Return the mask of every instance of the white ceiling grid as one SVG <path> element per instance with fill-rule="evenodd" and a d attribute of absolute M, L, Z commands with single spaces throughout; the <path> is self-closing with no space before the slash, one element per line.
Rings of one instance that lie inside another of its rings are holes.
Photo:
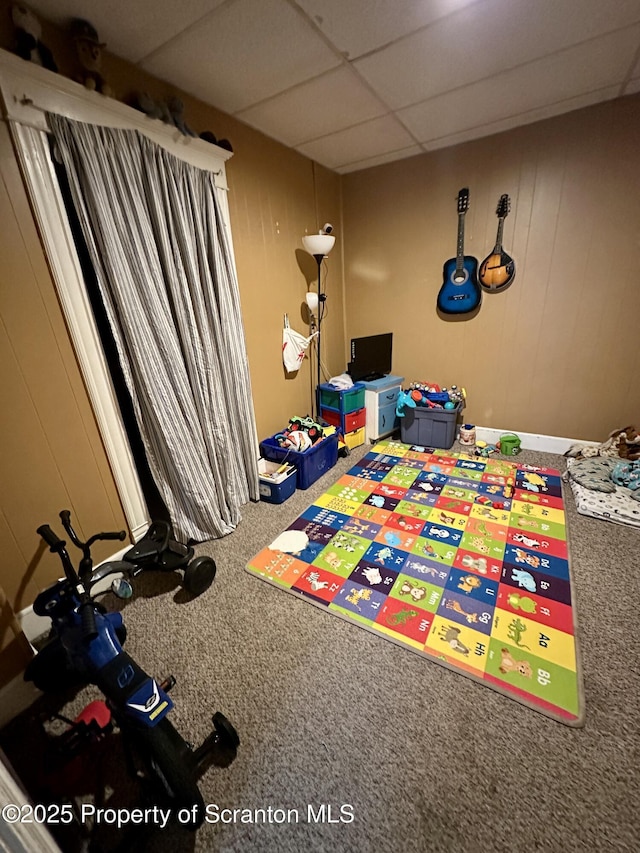
<path fill-rule="evenodd" d="M 640 91 L 640 1 L 632 0 L 184 0 L 179 4 L 172 0 L 28 0 L 35 13 L 64 26 L 73 16 L 89 19 L 110 51 L 342 174 L 484 136 L 604 100 Z"/>

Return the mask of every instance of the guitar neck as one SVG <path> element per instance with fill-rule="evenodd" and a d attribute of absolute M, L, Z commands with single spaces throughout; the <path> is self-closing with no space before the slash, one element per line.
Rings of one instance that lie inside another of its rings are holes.
<path fill-rule="evenodd" d="M 459 273 L 463 270 L 464 266 L 464 223 L 465 213 L 458 213 L 458 234 L 457 243 L 456 266 L 456 272 Z"/>
<path fill-rule="evenodd" d="M 498 225 L 496 241 L 493 252 L 496 254 L 500 253 L 502 249 L 503 235 L 504 217 L 500 217 Z"/>

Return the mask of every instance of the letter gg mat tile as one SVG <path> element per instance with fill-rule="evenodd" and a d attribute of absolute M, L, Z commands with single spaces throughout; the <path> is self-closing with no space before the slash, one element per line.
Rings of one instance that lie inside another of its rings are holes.
<path fill-rule="evenodd" d="M 286 591 L 482 683 L 567 725 L 583 725 L 582 688 L 575 633 L 567 535 L 560 471 L 531 467 L 510 461 L 428 449 L 388 440 L 379 443 L 296 519 L 284 533 L 251 560 L 246 570 Z"/>

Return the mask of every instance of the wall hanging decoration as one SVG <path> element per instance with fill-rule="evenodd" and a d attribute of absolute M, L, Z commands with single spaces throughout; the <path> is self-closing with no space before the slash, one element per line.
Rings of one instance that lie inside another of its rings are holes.
<path fill-rule="evenodd" d="M 514 261 L 504 250 L 502 246 L 504 219 L 508 216 L 510 209 L 510 199 L 508 194 L 502 194 L 497 205 L 496 214 L 499 219 L 495 246 L 492 251 L 485 259 L 480 266 L 479 273 L 479 281 L 482 288 L 489 292 L 500 292 L 506 290 L 514 280 L 516 271 Z"/>
<path fill-rule="evenodd" d="M 457 201 L 458 223 L 457 252 L 456 257 L 449 259 L 443 266 L 443 283 L 437 296 L 437 306 L 440 311 L 447 314 L 459 314 L 470 313 L 480 306 L 482 298 L 482 292 L 477 279 L 478 262 L 476 258 L 464 254 L 464 219 L 469 206 L 469 188 L 462 188 L 458 194 Z"/>

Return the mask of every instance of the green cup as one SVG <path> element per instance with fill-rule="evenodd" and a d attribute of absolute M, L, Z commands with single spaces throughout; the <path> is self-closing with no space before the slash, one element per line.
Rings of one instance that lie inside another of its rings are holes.
<path fill-rule="evenodd" d="M 506 434 L 500 437 L 500 450 L 503 455 L 517 455 L 521 449 L 521 440 L 516 434 Z"/>

